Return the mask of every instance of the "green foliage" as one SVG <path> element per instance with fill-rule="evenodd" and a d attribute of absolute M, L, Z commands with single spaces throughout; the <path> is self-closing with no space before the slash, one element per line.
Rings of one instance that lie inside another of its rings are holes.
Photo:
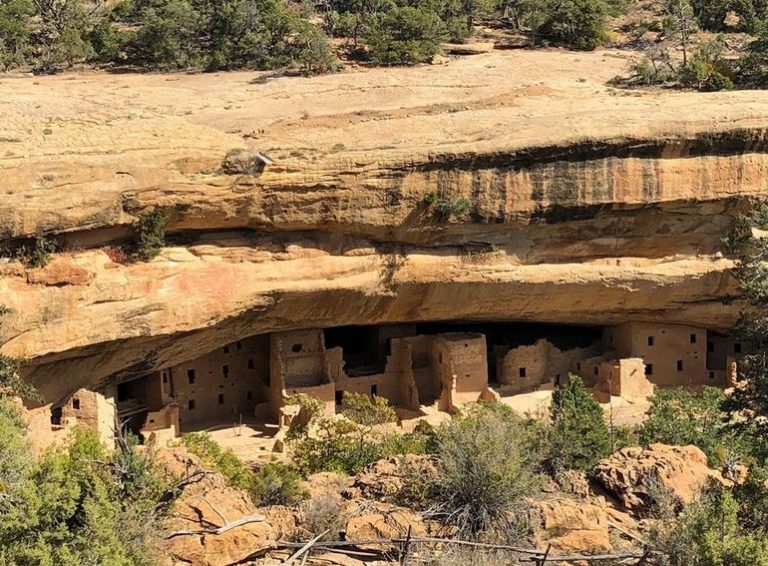
<path fill-rule="evenodd" d="M 223 70 L 247 67 L 265 69 L 294 65 L 300 66 L 307 73 L 329 72 L 335 67 L 335 60 L 327 38 L 321 31 L 280 0 L 125 0 L 112 10 L 111 19 L 114 23 L 100 35 L 115 38 L 116 29 L 132 26 L 117 43 L 123 46 L 122 50 L 113 48 L 106 51 L 123 51 L 125 62 L 169 69 L 200 68 L 208 70 Z M 113 39 L 106 45 L 115 45 Z"/>
<path fill-rule="evenodd" d="M 591 470 L 600 459 L 611 453 L 611 435 L 604 418 L 603 410 L 587 389 L 579 376 L 570 375 L 566 383 L 554 391 L 550 407 L 551 425 L 548 444 L 547 467 L 551 470 L 570 469 Z"/>
<path fill-rule="evenodd" d="M 538 484 L 537 468 L 540 462 L 539 440 L 540 432 L 537 426 L 494 404 L 476 406 L 468 415 L 456 418 L 438 431 L 437 444 L 438 472 L 431 489 L 431 496 L 440 518 L 455 529 L 458 538 L 474 538 L 493 530 L 506 531 L 514 520 L 512 513 L 525 496 L 529 496 Z"/>
<path fill-rule="evenodd" d="M 37 37 L 39 53 L 37 57 L 37 68 L 48 73 L 61 64 L 73 65 L 77 62 L 85 60 L 93 55 L 93 50 L 90 43 L 89 38 L 93 23 L 90 17 L 97 13 L 95 4 L 87 7 L 87 3 L 81 0 L 38 0 L 34 2 L 36 9 L 36 14 L 42 24 Z"/>
<path fill-rule="evenodd" d="M 563 2 L 549 2 L 545 3 L 546 17 L 538 32 L 545 35 L 553 41 L 576 49 L 593 50 L 605 41 L 605 24 L 608 11 L 608 4 L 602 0 L 567 0 Z"/>
<path fill-rule="evenodd" d="M 768 534 L 768 469 L 763 465 L 750 468 L 746 480 L 732 488 L 733 495 L 739 505 L 739 523 L 745 531 L 757 533 L 764 535 Z"/>
<path fill-rule="evenodd" d="M 40 268 L 44 267 L 49 263 L 51 254 L 55 253 L 58 247 L 56 241 L 42 235 L 35 238 L 31 247 L 24 245 L 17 249 L 14 257 L 30 268 Z"/>
<path fill-rule="evenodd" d="M 459 220 L 468 214 L 471 208 L 471 204 L 468 199 L 462 196 L 457 196 L 445 193 L 431 192 L 424 197 L 424 203 L 427 208 L 432 211 L 436 219 L 442 222 L 446 222 L 452 219 Z"/>
<path fill-rule="evenodd" d="M 210 466 L 223 475 L 233 487 L 247 490 L 251 490 L 253 485 L 253 478 L 251 473 L 231 450 L 223 450 L 206 432 L 196 432 L 183 435 L 180 442 L 193 454 L 199 457 L 206 465 Z"/>
<path fill-rule="evenodd" d="M 699 501 L 686 507 L 679 517 L 669 512 L 651 533 L 651 548 L 659 553 L 655 555 L 653 563 L 659 566 L 768 566 L 768 540 L 764 535 L 747 532 L 740 524 L 738 503 L 730 491 L 725 489 L 704 494 Z"/>
<path fill-rule="evenodd" d="M 298 405 L 306 415 L 308 420 L 310 420 L 320 416 L 323 412 L 324 405 L 323 402 L 316 398 L 303 393 L 287 396 L 284 402 L 285 405 Z"/>
<path fill-rule="evenodd" d="M 30 0 L 11 0 L 0 3 L 0 69 L 7 70 L 25 63 L 28 54 L 31 30 L 28 24 L 30 18 L 34 13 L 34 6 Z"/>
<path fill-rule="evenodd" d="M 396 413 L 390 402 L 384 397 L 347 392 L 344 396 L 342 408 L 342 414 L 350 420 L 365 429 L 369 429 L 374 426 L 391 422 L 396 421 L 397 417 Z"/>
<path fill-rule="evenodd" d="M 338 61 L 327 36 L 315 25 L 295 16 L 295 34 L 290 44 L 289 52 L 292 60 L 301 68 L 306 75 L 313 75 L 334 72 L 338 66 Z"/>
<path fill-rule="evenodd" d="M 695 445 L 704 451 L 712 465 L 723 465 L 732 454 L 748 451 L 744 445 L 744 441 L 732 432 L 726 423 L 721 408 L 725 396 L 720 389 L 713 387 L 706 387 L 698 395 L 681 388 L 658 389 L 650 399 L 650 406 L 647 412 L 648 418 L 638 429 L 640 442 L 645 445 L 660 443 L 675 445 Z"/>
<path fill-rule="evenodd" d="M 156 210 L 152 212 L 144 214 L 140 217 L 136 225 L 136 232 L 135 247 L 137 256 L 142 260 L 149 260 L 157 256 L 160 252 L 165 244 L 165 235 L 166 217 L 161 211 Z"/>
<path fill-rule="evenodd" d="M 729 76 L 732 72 L 729 64 L 725 57 L 725 45 L 723 37 L 719 36 L 712 40 L 702 42 L 694 53 L 688 65 L 680 68 L 679 73 L 680 84 L 685 87 L 703 90 L 729 90 L 735 88 Z"/>
<path fill-rule="evenodd" d="M 753 32 L 759 25 L 759 18 L 765 7 L 763 0 L 691 0 L 692 7 L 701 28 L 710 31 L 740 31 Z M 726 28 L 726 18 L 731 11 L 738 17 L 739 21 L 737 27 Z"/>
<path fill-rule="evenodd" d="M 18 373 L 22 365 L 22 360 L 0 354 L 0 399 L 7 397 L 16 397 L 36 401 L 42 400 L 36 389 L 30 384 L 24 381 Z"/>
<path fill-rule="evenodd" d="M 388 433 L 379 431 L 376 426 L 396 419 L 395 411 L 384 398 L 351 393 L 346 393 L 342 412 L 346 419 L 317 418 L 312 424 L 312 434 L 305 434 L 292 438 L 293 461 L 304 476 L 321 471 L 330 471 L 352 475 L 359 472 L 368 465 L 380 459 L 399 454 L 410 453 L 422 453 L 432 445 L 430 433 L 416 432 L 410 434 Z"/>
<path fill-rule="evenodd" d="M 50 450 L 37 461 L 32 458 L 18 414 L 14 416 L 6 401 L 0 401 L 0 465 L 2 471 L 0 517 L 0 564 L 37 564 L 49 566 L 84 566 L 90 564 L 101 564 L 119 566 L 149 566 L 160 561 L 154 542 L 160 530 L 155 504 L 163 488 L 162 482 L 151 482 L 153 489 L 143 480 L 135 482 L 137 476 L 122 471 L 127 461 L 139 456 L 107 453 L 94 434 L 76 429 L 68 446 Z M 157 475 L 150 471 L 148 464 L 140 476 Z M 138 463 L 130 467 L 136 472 Z"/>
<path fill-rule="evenodd" d="M 294 467 L 279 463 L 270 463 L 260 468 L 253 476 L 251 491 L 251 495 L 255 503 L 260 506 L 279 505 L 294 505 L 309 496 L 301 486 L 301 477 Z"/>
<path fill-rule="evenodd" d="M 322 401 L 302 393 L 289 396 L 284 401 L 285 405 L 298 405 L 300 408 L 300 412 L 297 418 L 291 423 L 291 427 L 286 434 L 286 439 L 291 440 L 297 438 L 304 434 L 308 423 L 322 415 L 324 406 Z"/>
<path fill-rule="evenodd" d="M 734 273 L 743 296 L 752 307 L 750 311 L 743 313 L 737 331 L 743 341 L 754 344 L 755 348 L 739 360 L 739 378 L 741 382 L 726 399 L 723 404 L 733 428 L 749 438 L 754 450 L 764 458 L 768 455 L 765 438 L 768 433 L 768 346 L 768 317 L 764 314 L 768 299 L 768 239 L 753 235 L 753 229 L 768 230 L 768 205 L 761 203 L 749 214 L 738 219 L 728 240 L 729 251 L 738 257 Z"/>
<path fill-rule="evenodd" d="M 562 2 L 557 0 L 518 0 L 514 5 L 514 22 L 517 27 L 527 29 L 531 44 L 535 45 L 542 39 L 573 48 L 591 50 L 605 42 L 605 28 L 607 15 L 612 12 L 611 5 L 604 0 L 567 0 Z"/>
<path fill-rule="evenodd" d="M 372 15 L 364 36 L 368 49 L 368 56 L 374 65 L 410 65 L 427 61 L 440 52 L 440 42 L 448 37 L 444 22 L 434 12 L 410 6 L 396 6 L 389 10 Z"/>

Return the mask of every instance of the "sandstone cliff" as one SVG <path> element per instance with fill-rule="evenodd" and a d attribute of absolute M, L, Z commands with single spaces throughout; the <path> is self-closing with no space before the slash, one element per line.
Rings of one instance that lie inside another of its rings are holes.
<path fill-rule="evenodd" d="M 733 324 L 739 304 L 723 304 L 735 291 L 727 273 L 732 263 L 719 252 L 734 215 L 765 192 L 768 94 L 756 92 L 701 93 L 629 93 L 605 85 L 627 62 L 621 53 L 517 52 L 489 53 L 439 66 L 358 72 L 309 79 L 248 73 L 204 75 L 85 75 L 3 78 L 0 85 L 4 129 L 0 136 L 0 248 L 43 233 L 56 238 L 64 250 L 43 270 L 26 270 L 17 263 L 0 263 L 0 303 L 10 310 L 0 320 L 0 352 L 30 358 L 27 375 L 51 399 L 123 372 L 141 372 L 186 360 L 243 336 L 281 329 L 346 324 L 459 319 L 608 324 L 634 320 L 664 320 L 724 330 Z M 169 247 L 150 263 L 116 265 L 104 249 L 129 237 L 138 214 L 160 208 L 169 219 Z M 447 202 L 469 201 L 466 213 L 440 220 L 424 200 L 430 193 Z"/>

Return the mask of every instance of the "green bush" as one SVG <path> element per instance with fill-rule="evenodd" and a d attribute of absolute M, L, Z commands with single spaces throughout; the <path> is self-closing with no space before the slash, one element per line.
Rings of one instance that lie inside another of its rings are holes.
<path fill-rule="evenodd" d="M 550 407 L 551 426 L 549 432 L 547 466 L 553 472 L 564 469 L 591 470 L 598 461 L 611 453 L 611 433 L 605 421 L 603 410 L 587 389 L 580 377 L 571 375 L 565 384 L 554 390 Z"/>
<path fill-rule="evenodd" d="M 709 91 L 734 90 L 735 86 L 733 80 L 729 77 L 717 72 L 711 73 L 702 86 L 702 90 Z"/>
<path fill-rule="evenodd" d="M 294 437 L 291 442 L 293 460 L 302 474 L 306 476 L 317 472 L 328 471 L 352 475 L 358 473 L 368 465 L 380 459 L 395 455 L 409 453 L 421 453 L 430 447 L 431 439 L 429 434 L 420 431 L 408 434 L 386 433 L 377 430 L 377 425 L 393 421 L 396 417 L 394 410 L 385 398 L 351 393 L 346 393 L 342 413 L 347 419 L 317 418 L 313 424 L 314 430 L 312 435 L 305 434 Z"/>
<path fill-rule="evenodd" d="M 309 73 L 327 72 L 335 68 L 335 60 L 327 37 L 316 27 L 302 18 L 288 5 L 280 0 L 262 0 L 258 2 L 242 0 L 125 0 L 113 9 L 111 16 L 112 23 L 106 28 L 99 28 L 100 37 L 109 37 L 108 46 L 121 45 L 122 49 L 107 49 L 106 52 L 124 53 L 123 60 L 132 64 L 170 69 L 201 68 L 211 71 L 244 68 L 270 69 L 296 64 Z M 115 40 L 116 35 L 122 35 L 121 39 Z M 116 31 L 125 28 L 130 31 Z"/>
<path fill-rule="evenodd" d="M 166 216 L 160 211 L 157 210 L 152 212 L 141 215 L 136 225 L 136 234 L 135 247 L 137 256 L 142 260 L 149 260 L 157 256 L 165 245 L 165 236 Z"/>
<path fill-rule="evenodd" d="M 48 238 L 44 235 L 36 236 L 31 246 L 23 245 L 16 250 L 14 257 L 26 266 L 30 268 L 41 268 L 46 266 L 49 262 L 52 254 L 57 251 L 58 246 L 55 240 Z"/>
<path fill-rule="evenodd" d="M 699 501 L 687 506 L 681 515 L 677 516 L 669 511 L 650 533 L 650 548 L 655 551 L 653 562 L 656 566 L 768 566 L 768 541 L 763 534 L 746 532 L 739 523 L 739 505 L 729 490 L 725 489 L 704 494 Z"/>
<path fill-rule="evenodd" d="M 22 360 L 0 354 L 0 399 L 7 397 L 17 397 L 30 400 L 37 401 L 41 400 L 40 395 L 34 387 L 22 379 L 19 372 L 22 366 Z"/>
<path fill-rule="evenodd" d="M 29 0 L 9 0 L 0 3 L 0 69 L 5 71 L 24 64 L 29 54 L 29 44 L 32 33 L 28 22 L 35 12 L 33 3 Z"/>
<path fill-rule="evenodd" d="M 675 445 L 695 445 L 704 451 L 713 466 L 722 465 L 730 454 L 737 453 L 744 455 L 750 452 L 745 440 L 731 431 L 727 425 L 721 406 L 726 397 L 720 389 L 706 386 L 698 395 L 681 388 L 658 389 L 651 398 L 646 420 L 638 429 L 639 441 L 646 446 L 653 443 L 661 443 Z"/>
<path fill-rule="evenodd" d="M 83 566 L 87 564 L 105 564 L 117 566 L 151 566 L 162 560 L 158 545 L 162 516 L 158 515 L 158 502 L 166 486 L 160 481 L 146 482 L 147 474 L 159 478 L 147 465 L 140 474 L 138 459 L 129 467 L 134 473 L 127 473 L 124 467 L 128 458 L 123 453 L 109 454 L 93 433 L 76 430 L 67 446 L 49 450 L 39 460 L 35 460 L 29 451 L 19 419 L 10 412 L 6 401 L 0 400 L 0 467 L 3 471 L 0 492 L 0 564 L 38 564 L 48 566 Z"/>
<path fill-rule="evenodd" d="M 425 206 L 429 209 L 433 211 L 435 218 L 442 222 L 445 222 L 454 219 L 458 220 L 468 214 L 471 208 L 471 204 L 469 200 L 462 196 L 457 196 L 435 192 L 430 192 L 425 196 L 423 201 Z"/>
<path fill-rule="evenodd" d="M 368 57 L 374 65 L 411 65 L 427 61 L 440 52 L 440 44 L 447 36 L 446 26 L 436 14 L 428 10 L 407 6 L 397 6 L 388 11 L 375 13 L 371 18 L 371 22 L 365 32 L 364 39 L 368 47 Z"/>
<path fill-rule="evenodd" d="M 270 463 L 260 468 L 253 476 L 251 491 L 251 495 L 255 503 L 260 506 L 281 505 L 294 505 L 306 498 L 308 494 L 301 486 L 301 477 L 294 467 L 279 463 Z"/>
<path fill-rule="evenodd" d="M 591 50 L 601 45 L 605 40 L 605 29 L 608 6 L 603 0 L 568 0 L 561 2 L 550 2 L 547 6 L 547 18 L 539 31 L 555 42 L 563 44 L 576 49 Z"/>
<path fill-rule="evenodd" d="M 515 521 L 513 512 L 525 496 L 530 496 L 538 485 L 539 478 L 536 471 L 540 463 L 540 432 L 538 427 L 495 405 L 475 407 L 468 415 L 455 418 L 448 424 L 438 430 L 436 455 L 438 472 L 431 489 L 430 497 L 440 518 L 455 529 L 457 538 L 475 538 L 490 531 L 507 531 Z"/>
<path fill-rule="evenodd" d="M 253 486 L 253 475 L 231 450 L 223 450 L 207 433 L 201 432 L 184 434 L 181 440 L 182 444 L 193 454 L 199 457 L 203 463 L 212 467 L 223 475 L 232 486 L 250 491 Z"/>

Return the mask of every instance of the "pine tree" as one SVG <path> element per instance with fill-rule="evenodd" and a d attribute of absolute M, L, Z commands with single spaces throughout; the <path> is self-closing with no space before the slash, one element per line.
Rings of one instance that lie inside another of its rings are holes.
<path fill-rule="evenodd" d="M 547 463 L 551 471 L 566 469 L 590 469 L 602 458 L 611 453 L 611 441 L 610 432 L 604 418 L 603 410 L 587 389 L 580 377 L 571 375 L 566 383 L 554 391 L 550 407 L 551 425 L 550 452 Z"/>

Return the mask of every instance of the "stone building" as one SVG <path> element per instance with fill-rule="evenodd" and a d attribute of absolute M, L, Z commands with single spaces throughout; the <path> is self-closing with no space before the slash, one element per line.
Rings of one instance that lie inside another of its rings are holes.
<path fill-rule="evenodd" d="M 605 334 L 605 348 L 616 352 L 618 358 L 643 358 L 645 365 L 645 372 L 650 382 L 660 386 L 690 386 L 705 383 L 708 378 L 707 363 L 707 332 L 700 328 L 678 325 L 667 325 L 631 322 L 623 325 L 606 329 Z"/>
<path fill-rule="evenodd" d="M 529 392 L 539 389 L 550 389 L 571 372 L 581 360 L 595 355 L 600 351 L 599 343 L 585 348 L 575 348 L 562 350 L 547 340 L 541 339 L 530 345 L 525 345 L 510 349 L 497 349 L 497 378 L 504 394 L 512 394 Z"/>
<path fill-rule="evenodd" d="M 388 351 L 378 365 L 374 355 L 361 365 L 351 366 L 341 346 L 326 349 L 323 330 L 279 333 L 272 334 L 270 375 L 273 386 L 270 401 L 273 414 L 280 409 L 284 396 L 303 393 L 324 401 L 327 413 L 334 414 L 342 404 L 345 391 L 384 396 L 396 407 L 418 411 L 420 406 L 433 406 L 440 410 L 454 412 L 457 404 L 478 400 L 488 386 L 485 336 L 476 334 L 448 333 L 432 336 L 388 337 L 379 339 L 388 343 Z"/>
<path fill-rule="evenodd" d="M 561 343 L 565 337 L 577 335 L 579 330 L 560 326 L 552 336 L 561 346 L 532 334 L 497 331 L 489 341 L 485 332 L 471 331 L 427 331 L 413 325 L 401 325 L 300 330 L 248 337 L 183 363 L 139 377 L 124 378 L 95 392 L 82 390 L 46 410 L 29 411 L 29 419 L 44 444 L 52 442 L 75 424 L 96 430 L 106 443 L 113 439 L 116 422 L 148 439 L 164 443 L 184 432 L 249 422 L 285 424 L 296 416 L 285 403 L 289 396 L 302 393 L 322 401 L 326 415 L 340 411 L 345 394 L 351 392 L 386 397 L 395 408 L 412 416 L 435 410 L 454 414 L 463 403 L 553 388 L 571 373 L 581 376 L 601 402 L 607 402 L 612 394 L 631 399 L 646 399 L 656 386 L 725 385 L 744 346 L 726 336 L 690 326 L 630 322 L 588 334 L 587 339 Z M 493 368 L 498 392 L 489 387 L 489 367 Z"/>

